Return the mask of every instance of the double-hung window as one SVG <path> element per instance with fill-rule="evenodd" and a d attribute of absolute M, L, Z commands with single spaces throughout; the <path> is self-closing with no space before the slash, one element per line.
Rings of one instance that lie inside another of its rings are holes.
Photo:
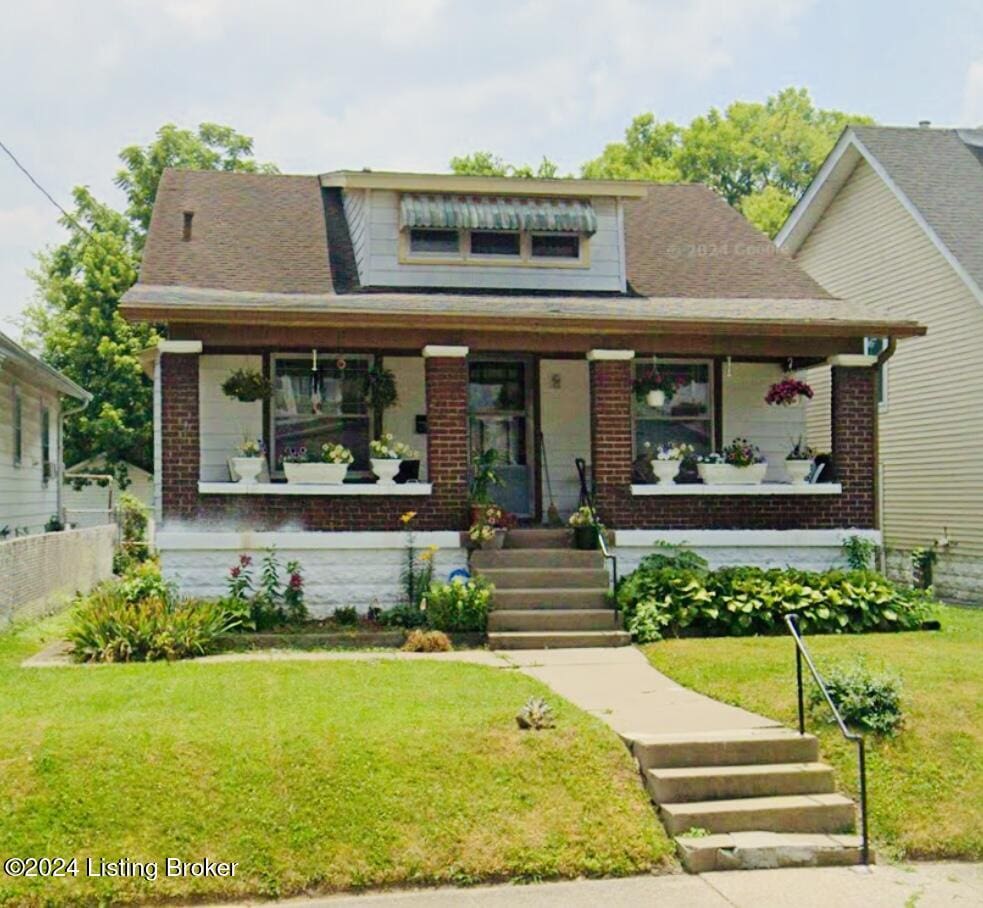
<path fill-rule="evenodd" d="M 713 368 L 710 360 L 659 360 L 655 363 L 644 360 L 636 360 L 633 365 L 633 378 L 642 379 L 652 371 L 671 378 L 675 390 L 666 396 L 661 406 L 653 407 L 644 399 L 633 398 L 635 457 L 643 456 L 646 452 L 646 441 L 653 449 L 663 444 L 678 445 L 684 443 L 693 447 L 696 454 L 710 453 L 714 447 Z"/>
<path fill-rule="evenodd" d="M 283 473 L 282 459 L 285 453 L 305 448 L 309 455 L 319 457 L 322 445 L 341 443 L 351 450 L 354 457 L 351 472 L 369 470 L 369 442 L 373 436 L 372 415 L 366 402 L 367 375 L 372 363 L 372 356 L 336 353 L 312 355 L 306 354 L 274 354 L 272 361 L 274 396 L 271 408 L 271 466 L 276 473 Z"/>

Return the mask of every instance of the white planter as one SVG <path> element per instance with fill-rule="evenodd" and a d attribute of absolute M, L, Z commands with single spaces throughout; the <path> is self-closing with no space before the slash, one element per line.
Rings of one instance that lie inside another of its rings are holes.
<path fill-rule="evenodd" d="M 393 484 L 395 476 L 398 474 L 402 461 L 398 459 L 390 459 L 370 458 L 372 472 L 378 477 L 379 484 Z"/>
<path fill-rule="evenodd" d="M 786 460 L 785 465 L 786 471 L 790 479 L 793 484 L 805 484 L 813 466 L 813 460 Z"/>
<path fill-rule="evenodd" d="M 245 485 L 257 483 L 257 479 L 262 471 L 265 461 L 265 457 L 233 457 L 231 460 L 233 472 L 239 477 L 235 480 Z"/>
<path fill-rule="evenodd" d="M 302 484 L 324 484 L 335 485 L 342 484 L 348 471 L 348 463 L 339 464 L 320 462 L 312 463 L 284 463 L 284 471 L 288 482 Z"/>
<path fill-rule="evenodd" d="M 728 464 L 701 464 L 697 465 L 699 474 L 705 483 L 711 485 L 725 485 L 729 484 L 748 485 L 755 485 L 763 482 L 767 469 L 767 463 L 754 464 L 744 467 L 739 467 Z"/>
<path fill-rule="evenodd" d="M 676 459 L 672 460 L 651 460 L 650 463 L 653 473 L 661 484 L 670 484 L 679 472 L 681 460 Z"/>
<path fill-rule="evenodd" d="M 504 545 L 507 530 L 504 528 L 494 528 L 494 535 L 492 539 L 482 542 L 480 546 L 481 550 L 495 550 L 502 549 Z"/>
<path fill-rule="evenodd" d="M 665 391 L 660 390 L 649 390 L 646 395 L 646 402 L 649 407 L 655 409 L 663 407 L 666 401 Z"/>

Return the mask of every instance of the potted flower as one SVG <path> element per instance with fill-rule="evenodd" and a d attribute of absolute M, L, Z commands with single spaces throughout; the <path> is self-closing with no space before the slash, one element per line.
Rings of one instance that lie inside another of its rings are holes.
<path fill-rule="evenodd" d="M 802 398 L 813 399 L 814 392 L 810 385 L 787 374 L 782 380 L 771 385 L 765 397 L 765 402 L 770 405 L 793 406 L 801 402 Z"/>
<path fill-rule="evenodd" d="M 573 530 L 574 548 L 581 550 L 593 550 L 599 548 L 598 535 L 604 529 L 597 521 L 591 507 L 582 504 L 570 517 L 568 521 Z"/>
<path fill-rule="evenodd" d="M 811 447 L 803 444 L 801 436 L 786 457 L 785 466 L 790 479 L 793 484 L 805 484 L 813 468 L 815 452 Z"/>
<path fill-rule="evenodd" d="M 489 508 L 479 520 L 475 521 L 469 529 L 469 538 L 473 544 L 482 549 L 502 549 L 507 531 L 504 527 L 496 526 L 487 518 L 494 518 L 493 508 Z"/>
<path fill-rule="evenodd" d="M 288 482 L 308 484 L 325 484 L 338 485 L 343 483 L 350 463 L 354 460 L 351 450 L 340 444 L 325 443 L 321 448 L 320 456 L 313 455 L 306 447 L 288 449 L 282 459 L 284 471 Z"/>
<path fill-rule="evenodd" d="M 678 473 L 683 460 L 692 454 L 694 449 L 688 444 L 664 443 L 654 448 L 649 441 L 644 444 L 647 454 L 650 458 L 649 462 L 653 473 L 659 482 L 667 484 L 672 482 Z"/>
<path fill-rule="evenodd" d="M 236 454 L 231 459 L 232 472 L 235 481 L 245 484 L 256 484 L 265 464 L 265 447 L 262 440 L 251 439 L 245 438 L 239 446 Z"/>
<path fill-rule="evenodd" d="M 499 452 L 493 448 L 489 448 L 483 451 L 476 451 L 472 453 L 471 472 L 469 494 L 472 524 L 479 521 L 481 513 L 492 504 L 491 491 L 492 487 L 502 485 L 499 475 L 495 468 L 501 458 Z"/>
<path fill-rule="evenodd" d="M 763 481 L 767 468 L 767 463 L 757 447 L 743 438 L 735 438 L 722 452 L 702 455 L 698 458 L 698 473 L 706 484 L 759 484 Z"/>
<path fill-rule="evenodd" d="M 273 383 L 258 370 L 239 369 L 229 375 L 222 385 L 222 391 L 227 397 L 243 402 L 251 402 L 268 399 L 273 395 Z"/>
<path fill-rule="evenodd" d="M 399 471 L 402 460 L 417 458 L 419 453 L 404 443 L 395 441 L 392 433 L 384 433 L 381 437 L 370 442 L 370 459 L 372 472 L 377 476 L 380 484 L 394 484 L 394 480 Z"/>
<path fill-rule="evenodd" d="M 667 372 L 662 372 L 654 367 L 649 367 L 636 378 L 633 383 L 633 391 L 637 401 L 646 403 L 650 408 L 661 408 L 666 402 L 671 401 L 678 388 L 678 384 L 675 378 Z"/>

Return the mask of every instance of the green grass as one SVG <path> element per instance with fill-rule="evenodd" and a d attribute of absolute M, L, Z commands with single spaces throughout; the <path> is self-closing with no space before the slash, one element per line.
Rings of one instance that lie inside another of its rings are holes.
<path fill-rule="evenodd" d="M 983 636 L 983 610 L 945 609 L 941 612 L 943 631 L 853 636 L 818 636 L 806 638 L 820 670 L 862 656 L 871 668 L 887 668 L 902 677 L 906 725 L 893 739 L 868 736 L 868 778 L 872 836 L 887 856 L 927 859 L 983 859 Z M 797 720 L 793 643 L 788 637 L 672 640 L 643 647 L 652 664 L 684 685 L 724 701 L 750 709 L 794 727 Z M 839 786 L 856 796 L 856 749 L 842 740 L 838 730 L 809 718 L 809 729 L 820 736 L 822 757 L 834 765 Z"/>
<path fill-rule="evenodd" d="M 311 662 L 119 665 L 57 669 L 22 669 L 18 663 L 62 629 L 63 620 L 0 635 L 0 858 L 34 856 L 150 860 L 207 858 L 240 862 L 234 880 L 159 879 L 155 882 L 103 879 L 14 880 L 0 874 L 0 904 L 88 904 L 165 899 L 243 898 L 388 885 L 629 874 L 671 867 L 671 848 L 644 795 L 627 751 L 610 729 L 517 672 L 446 662 Z M 538 733 L 518 731 L 513 715 L 530 695 L 546 695 L 557 713 L 557 729 Z"/>

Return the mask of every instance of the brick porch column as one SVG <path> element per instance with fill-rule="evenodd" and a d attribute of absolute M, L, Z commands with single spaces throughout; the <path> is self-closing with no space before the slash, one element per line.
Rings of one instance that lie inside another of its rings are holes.
<path fill-rule="evenodd" d="M 201 341 L 173 341 L 163 340 L 158 343 L 158 388 L 154 390 L 159 396 L 158 452 L 161 487 L 162 519 L 194 518 L 197 508 L 200 455 L 199 426 L 199 356 L 202 350 Z"/>
<path fill-rule="evenodd" d="M 468 492 L 468 346 L 424 346 L 427 424 L 428 481 L 433 484 L 432 502 L 435 516 L 449 529 L 465 529 L 468 524 L 467 504 Z"/>
<path fill-rule="evenodd" d="M 632 470 L 632 430 L 631 397 L 633 351 L 594 349 L 587 353 L 590 376 L 591 463 L 596 503 L 601 520 L 610 524 L 615 521 L 619 503 L 628 499 Z"/>
<path fill-rule="evenodd" d="M 877 383 L 876 356 L 841 355 L 830 358 L 832 382 L 831 405 L 832 450 L 837 476 L 843 488 L 840 510 L 845 526 L 874 529 L 877 525 L 877 472 L 878 456 Z"/>

